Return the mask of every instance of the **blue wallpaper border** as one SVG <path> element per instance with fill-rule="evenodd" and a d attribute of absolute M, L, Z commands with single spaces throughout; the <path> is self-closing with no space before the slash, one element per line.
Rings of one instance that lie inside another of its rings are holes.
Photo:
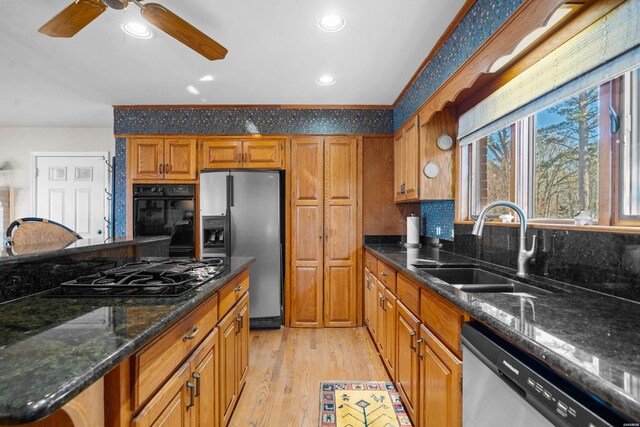
<path fill-rule="evenodd" d="M 130 134 L 198 134 L 207 135 L 282 134 L 390 134 L 394 133 L 393 120 L 393 110 L 389 108 L 248 108 L 138 108 L 116 107 L 114 111 L 114 131 L 115 135 Z"/>

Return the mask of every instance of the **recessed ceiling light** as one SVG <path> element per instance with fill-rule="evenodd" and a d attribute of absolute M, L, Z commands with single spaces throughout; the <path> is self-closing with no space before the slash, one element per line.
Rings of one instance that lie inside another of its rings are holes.
<path fill-rule="evenodd" d="M 211 75 L 206 75 L 202 77 L 199 80 L 203 82 L 207 82 L 215 80 L 213 79 L 215 78 Z"/>
<path fill-rule="evenodd" d="M 322 75 L 316 79 L 316 83 L 319 85 L 324 86 L 330 86 L 334 84 L 335 84 L 336 80 L 333 76 L 329 75 Z"/>
<path fill-rule="evenodd" d="M 148 39 L 152 37 L 152 33 L 150 29 L 146 26 L 140 23 L 136 22 L 128 22 L 122 25 L 122 30 L 127 34 L 135 38 L 144 39 Z"/>
<path fill-rule="evenodd" d="M 342 17 L 335 15 L 327 15 L 319 20 L 318 26 L 324 31 L 329 32 L 336 32 L 342 29 L 345 25 L 345 21 Z"/>
<path fill-rule="evenodd" d="M 198 95 L 201 93 L 192 85 L 188 85 L 186 89 L 191 93 L 194 95 Z"/>

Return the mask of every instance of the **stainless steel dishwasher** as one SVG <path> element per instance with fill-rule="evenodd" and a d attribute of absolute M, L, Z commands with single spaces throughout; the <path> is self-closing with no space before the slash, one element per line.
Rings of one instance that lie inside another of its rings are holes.
<path fill-rule="evenodd" d="M 476 322 L 464 325 L 462 332 L 463 354 L 463 427 L 515 427 L 574 426 L 589 427 L 637 425 L 631 418 L 627 418 L 584 390 L 564 378 L 530 355 L 493 333 L 486 327 Z"/>

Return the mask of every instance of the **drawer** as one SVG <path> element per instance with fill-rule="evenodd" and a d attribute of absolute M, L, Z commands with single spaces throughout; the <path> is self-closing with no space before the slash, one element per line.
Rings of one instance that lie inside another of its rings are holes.
<path fill-rule="evenodd" d="M 460 359 L 462 356 L 460 342 L 461 329 L 465 319 L 465 314 L 429 291 L 422 289 L 421 293 L 420 316 L 422 320 L 433 333 Z"/>
<path fill-rule="evenodd" d="M 396 271 L 380 260 L 378 260 L 377 265 L 378 274 L 378 278 L 391 292 L 396 293 Z"/>
<path fill-rule="evenodd" d="M 377 258 L 372 254 L 368 251 L 365 251 L 365 266 L 373 275 L 377 277 L 378 273 L 377 268 Z"/>
<path fill-rule="evenodd" d="M 248 290 L 249 286 L 249 270 L 245 270 L 237 276 L 219 291 L 219 300 L 218 317 L 223 318 L 226 314 Z"/>
<path fill-rule="evenodd" d="M 218 294 L 211 298 L 178 321 L 159 337 L 132 356 L 134 371 L 134 409 L 138 408 L 150 398 L 176 369 L 216 326 L 218 319 Z"/>
<path fill-rule="evenodd" d="M 406 307 L 416 315 L 420 313 L 420 289 L 419 285 L 411 281 L 400 274 L 397 275 L 397 290 L 396 294 Z"/>

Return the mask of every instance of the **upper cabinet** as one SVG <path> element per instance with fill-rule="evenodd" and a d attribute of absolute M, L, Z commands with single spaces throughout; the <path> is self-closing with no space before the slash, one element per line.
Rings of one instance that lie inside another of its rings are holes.
<path fill-rule="evenodd" d="M 131 162 L 131 178 L 135 180 L 196 180 L 196 153 L 197 141 L 192 139 L 136 138 L 130 140 L 132 158 Z"/>
<path fill-rule="evenodd" d="M 241 168 L 248 169 L 284 169 L 285 138 L 264 138 L 244 140 L 240 139 L 218 138 L 203 139 L 203 169 L 237 169 Z"/>
<path fill-rule="evenodd" d="M 419 157 L 419 138 L 418 117 L 410 121 L 398 131 L 395 138 L 394 159 L 395 169 L 394 173 L 395 191 L 395 202 L 401 202 L 414 201 L 419 199 L 419 181 L 418 177 Z"/>
<path fill-rule="evenodd" d="M 447 135 L 453 138 L 456 132 L 455 112 L 451 109 L 446 109 L 427 119 L 427 115 L 420 114 L 406 123 L 395 135 L 394 158 L 394 201 L 399 202 L 411 202 L 421 200 L 440 200 L 453 199 L 454 195 L 453 182 L 453 159 L 454 147 L 446 148 L 442 143 L 447 138 L 442 135 Z M 438 147 L 438 139 L 445 149 Z"/>

